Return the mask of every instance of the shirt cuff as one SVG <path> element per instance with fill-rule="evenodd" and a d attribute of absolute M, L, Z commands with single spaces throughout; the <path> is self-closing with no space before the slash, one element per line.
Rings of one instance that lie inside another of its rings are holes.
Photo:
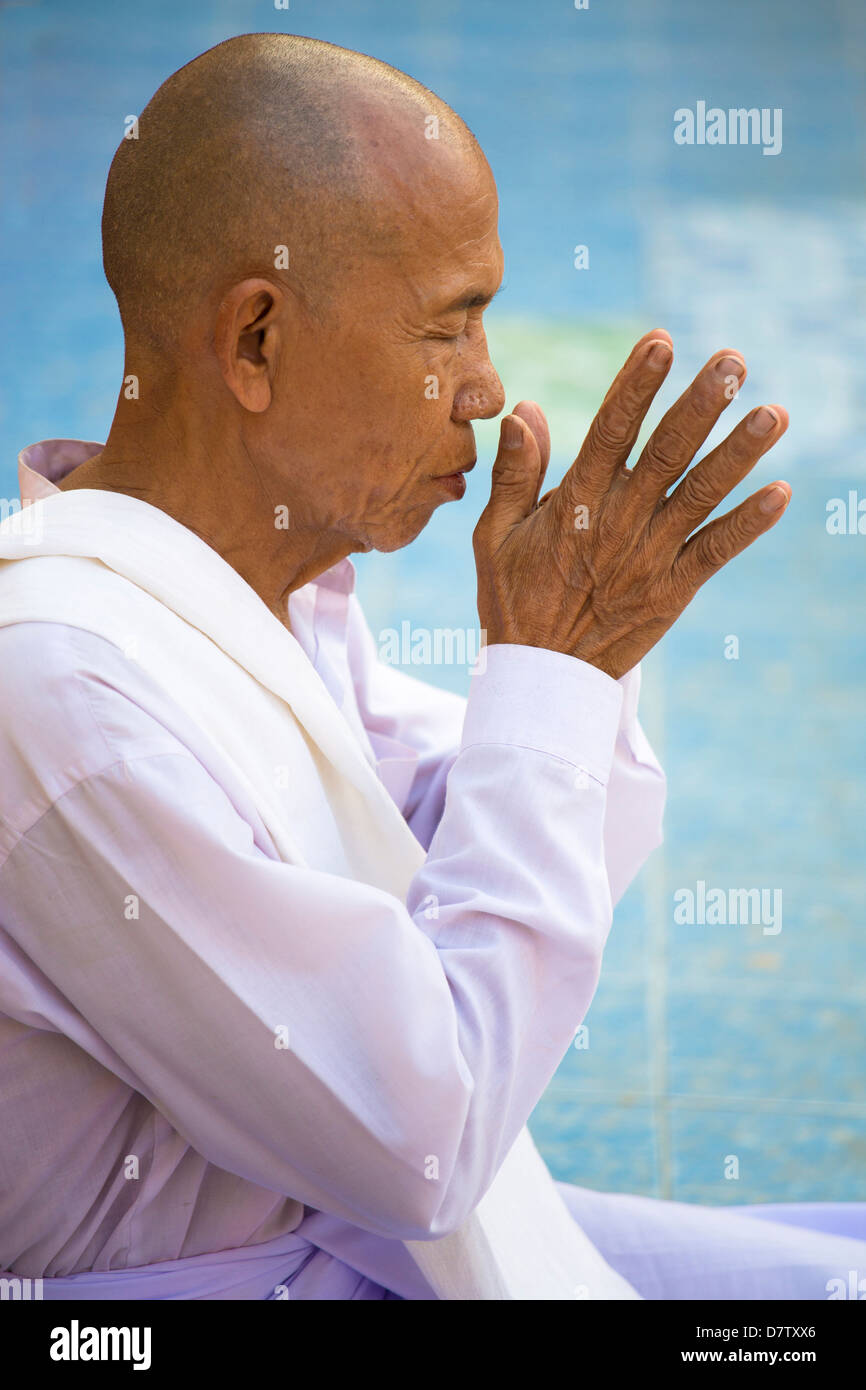
<path fill-rule="evenodd" d="M 462 748 L 486 744 L 502 744 L 533 749 L 582 769 L 606 786 L 611 769 L 624 694 L 623 685 L 586 661 L 544 648 L 504 643 L 485 646 L 472 680 L 463 729 Z"/>
<path fill-rule="evenodd" d="M 623 691 L 623 700 L 620 718 L 620 730 L 630 733 L 634 728 L 637 718 L 638 704 L 641 685 L 641 666 L 638 664 L 619 678 L 618 683 Z"/>
<path fill-rule="evenodd" d="M 641 687 L 641 666 L 638 664 L 618 680 L 623 690 L 623 701 L 620 719 L 619 734 L 634 761 L 655 770 L 661 771 L 660 765 L 638 720 L 638 704 Z"/>

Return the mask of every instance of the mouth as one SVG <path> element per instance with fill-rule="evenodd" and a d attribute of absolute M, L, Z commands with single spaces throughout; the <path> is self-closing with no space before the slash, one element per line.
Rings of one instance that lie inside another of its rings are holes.
<path fill-rule="evenodd" d="M 477 462 L 475 458 L 463 466 L 459 470 L 446 475 L 437 475 L 433 480 L 440 483 L 445 490 L 458 501 L 465 494 L 466 488 L 465 474 L 472 470 Z"/>
<path fill-rule="evenodd" d="M 477 461 L 477 457 L 473 457 L 469 462 L 463 465 L 458 469 L 446 475 L 435 475 L 441 477 L 445 476 L 450 477 L 459 476 L 472 470 L 475 466 Z"/>

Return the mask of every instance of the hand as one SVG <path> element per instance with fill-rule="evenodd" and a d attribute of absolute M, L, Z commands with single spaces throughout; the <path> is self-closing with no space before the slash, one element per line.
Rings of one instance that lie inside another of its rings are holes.
<path fill-rule="evenodd" d="M 626 464 L 645 415 L 673 360 L 672 342 L 665 330 L 653 330 L 638 341 L 605 397 L 577 457 L 559 486 L 537 501 L 550 453 L 549 431 L 539 406 L 524 401 L 502 421 L 499 450 L 493 468 L 491 497 L 474 530 L 473 541 L 478 577 L 478 613 L 488 643 L 515 643 L 550 648 L 579 658 L 618 678 L 634 667 L 665 633 L 707 579 L 777 522 L 792 495 L 787 482 L 769 483 L 719 519 L 700 525 L 787 429 L 788 413 L 778 405 L 758 407 L 688 473 L 690 463 L 746 375 L 745 362 L 737 352 L 717 352 L 658 424 L 632 470 Z"/>

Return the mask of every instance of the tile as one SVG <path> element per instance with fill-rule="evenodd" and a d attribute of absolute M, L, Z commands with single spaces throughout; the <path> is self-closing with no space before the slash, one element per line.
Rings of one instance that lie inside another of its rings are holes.
<path fill-rule="evenodd" d="M 775 1202 L 866 1202 L 866 1116 L 853 1117 L 840 1113 L 804 1115 L 778 1107 L 764 1112 L 743 1106 L 708 1111 L 696 1108 L 671 1109 L 673 1199 L 715 1205 Z M 725 1170 L 740 1176 L 726 1179 Z"/>
<path fill-rule="evenodd" d="M 854 1105 L 866 1112 L 866 1012 L 861 1001 L 845 1002 L 824 997 L 805 1003 L 764 993 L 747 996 L 716 988 L 709 982 L 703 990 L 672 989 L 668 996 L 668 1091 L 675 1095 L 763 1098 L 779 1101 Z"/>
<path fill-rule="evenodd" d="M 653 871 L 650 865 L 645 865 L 638 873 L 616 906 L 603 957 L 600 987 L 608 986 L 645 985 L 649 972 L 652 934 L 651 913 L 656 909 L 649 892 Z"/>
<path fill-rule="evenodd" d="M 616 1095 L 626 1102 L 630 1096 L 647 1095 L 650 1089 L 651 1069 L 646 993 L 643 987 L 621 986 L 605 982 L 604 974 L 583 1025 L 552 1079 L 549 1090 L 566 1099 L 586 1093 Z"/>
<path fill-rule="evenodd" d="M 651 1193 L 664 1179 L 667 1125 L 673 1125 L 677 1196 L 712 1201 L 864 1197 L 864 1122 L 849 1115 L 760 1109 L 762 1095 L 826 1107 L 863 1103 L 866 861 L 866 656 L 862 641 L 866 537 L 826 534 L 826 501 L 857 485 L 866 496 L 866 316 L 863 312 L 866 226 L 850 173 L 863 165 L 864 129 L 850 115 L 862 104 L 866 25 L 860 6 L 787 5 L 782 26 L 769 7 L 749 9 L 749 44 L 727 13 L 676 0 L 661 6 L 553 6 L 541 23 L 529 7 L 443 0 L 433 15 L 390 0 L 333 0 L 326 22 L 311 15 L 309 31 L 400 65 L 455 103 L 485 147 L 500 188 L 506 289 L 486 317 L 489 345 L 511 407 L 520 397 L 538 399 L 550 419 L 553 452 L 547 485 L 561 479 L 630 344 L 655 322 L 674 333 L 677 360 L 641 434 L 641 440 L 718 343 L 741 346 L 750 376 L 706 446 L 762 399 L 790 404 L 792 429 L 731 500 L 778 475 L 790 478 L 795 498 L 778 528 L 705 586 L 652 656 L 654 713 L 670 791 L 665 843 L 618 906 L 589 1023 L 591 1049 L 567 1054 L 533 1119 L 562 1177 L 590 1185 Z M 121 362 L 117 317 L 99 266 L 98 227 L 105 171 L 119 133 L 107 129 L 105 112 L 138 110 L 169 72 L 209 45 L 249 27 L 246 0 L 223 0 L 203 17 L 166 0 L 152 0 L 147 22 L 130 25 L 102 0 L 83 0 L 75 7 L 5 6 L 8 41 L 0 58 L 9 165 L 1 216 L 15 273 L 3 286 L 10 320 L 31 325 L 26 356 L 14 334 L 0 345 L 0 495 L 16 497 L 15 452 L 37 437 L 103 438 L 110 423 Z M 358 557 L 359 591 L 374 634 L 405 619 L 422 628 L 476 625 L 472 530 L 487 497 L 497 421 L 475 422 L 479 459 L 463 503 L 441 508 L 414 546 L 395 554 Z M 683 102 L 682 73 L 712 72 L 715 100 L 737 105 L 765 82 L 768 40 L 773 40 L 773 103 L 785 107 L 785 154 L 773 160 L 752 149 L 682 150 L 671 139 L 672 111 Z M 702 879 L 707 885 L 782 888 L 783 931 L 674 924 L 671 894 Z M 54 280 L 51 313 L 34 322 L 30 308 L 56 254 L 62 228 L 64 275 Z M 412 673 L 465 696 L 469 674 L 451 666 Z M 723 1097 L 745 1095 L 742 1109 L 680 1108 L 707 1088 Z M 719 1186 L 719 1153 L 742 1150 L 741 1180 Z M 639 1099 L 667 1069 L 671 1102 Z M 590 271 L 573 270 L 572 246 L 590 245 Z M 726 635 L 739 637 L 739 660 L 723 659 Z"/>
<path fill-rule="evenodd" d="M 811 999 L 866 1002 L 866 933 L 863 929 L 863 885 L 857 877 L 825 879 L 783 875 L 778 879 L 781 931 L 754 922 L 738 925 L 673 923 L 675 888 L 672 876 L 668 877 L 669 890 L 659 902 L 659 911 L 668 923 L 671 983 L 677 987 L 696 990 L 726 988 L 772 998 L 798 1000 L 807 1008 Z M 708 889 L 719 886 L 727 892 L 734 881 L 733 874 L 717 865 L 702 869 L 686 855 L 679 887 L 687 887 L 697 897 L 697 884 L 702 878 Z M 744 875 L 735 881 L 746 888 L 756 883 Z"/>
<path fill-rule="evenodd" d="M 556 1179 L 606 1191 L 626 1191 L 651 1196 L 658 1195 L 657 1164 L 652 1113 L 648 1106 L 572 1101 L 567 1104 L 548 1095 L 538 1105 L 529 1122 L 534 1141 Z"/>

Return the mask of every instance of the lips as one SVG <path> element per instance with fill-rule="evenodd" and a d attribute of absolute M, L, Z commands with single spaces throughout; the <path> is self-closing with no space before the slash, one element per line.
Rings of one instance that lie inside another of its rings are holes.
<path fill-rule="evenodd" d="M 455 477 L 472 470 L 475 466 L 477 461 L 477 457 L 466 464 L 461 466 L 459 469 L 453 470 L 449 473 L 444 475 L 436 475 L 439 477 Z"/>

